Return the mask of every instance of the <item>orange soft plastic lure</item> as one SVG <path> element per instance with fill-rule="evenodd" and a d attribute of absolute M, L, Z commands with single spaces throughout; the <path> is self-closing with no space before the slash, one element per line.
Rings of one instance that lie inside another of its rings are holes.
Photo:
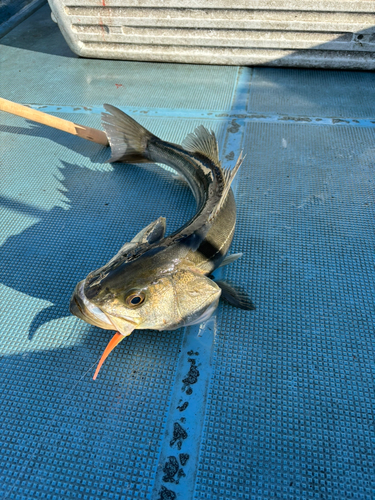
<path fill-rule="evenodd" d="M 100 359 L 99 363 L 96 369 L 95 373 L 92 380 L 96 380 L 96 378 L 104 362 L 110 353 L 110 352 L 126 337 L 118 332 L 117 331 L 108 344 Z"/>

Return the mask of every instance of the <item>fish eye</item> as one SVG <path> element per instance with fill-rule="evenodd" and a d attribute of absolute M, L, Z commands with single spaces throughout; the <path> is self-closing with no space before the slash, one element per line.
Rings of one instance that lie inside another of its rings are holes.
<path fill-rule="evenodd" d="M 140 305 L 144 302 L 145 298 L 145 294 L 142 292 L 131 292 L 126 298 L 126 304 L 130 307 L 136 307 Z"/>

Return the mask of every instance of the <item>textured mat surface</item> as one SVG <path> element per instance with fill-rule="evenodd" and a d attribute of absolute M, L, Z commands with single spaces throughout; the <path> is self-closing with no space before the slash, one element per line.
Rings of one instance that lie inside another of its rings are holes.
<path fill-rule="evenodd" d="M 374 129 L 330 129 L 305 125 L 255 125 L 247 126 L 245 149 L 248 161 L 238 180 L 238 224 L 233 250 L 244 252 L 244 258 L 227 272 L 233 282 L 245 282 L 257 307 L 252 315 L 234 311 L 224 304 L 219 316 L 212 382 L 208 402 L 196 494 L 197 498 L 227 499 L 232 498 L 332 498 L 337 499 L 372 498 L 374 483 L 374 456 L 371 441 L 373 436 L 374 382 L 373 364 L 375 311 L 374 302 Z"/>
<path fill-rule="evenodd" d="M 109 152 L 104 148 L 4 113 L 0 115 L 1 154 L 0 199 L 0 385 L 2 400 L 0 408 L 0 497 L 5 498 L 198 500 L 203 499 L 372 499 L 374 495 L 374 343 L 375 249 L 374 226 L 375 102 L 371 98 L 375 77 L 368 73 L 226 68 L 83 60 L 72 55 L 49 17 L 48 8 L 43 8 L 3 38 L 1 96 L 33 105 L 79 123 L 100 128 L 100 111 L 103 101 L 128 109 L 141 123 L 168 141 L 179 142 L 200 123 L 216 130 L 225 164 L 231 164 L 242 147 L 247 156 L 235 186 L 239 220 L 231 252 L 244 252 L 242 259 L 224 271 L 231 280 L 247 289 L 258 309 L 247 314 L 222 303 L 213 320 L 202 327 L 172 332 L 136 331 L 111 354 L 95 383 L 91 376 L 110 335 L 69 315 L 68 300 L 77 281 L 105 262 L 138 231 L 160 215 L 165 215 L 169 232 L 178 227 L 195 211 L 192 193 L 168 171 L 154 165 L 128 166 L 104 164 Z"/>
<path fill-rule="evenodd" d="M 298 115 L 302 117 L 313 117 L 374 118 L 374 102 L 375 80 L 372 72 L 326 71 L 319 71 L 301 70 L 297 72 L 285 68 L 280 72 L 274 68 L 263 68 L 255 71 L 253 79 L 248 108 L 249 112 L 265 112 L 286 115 Z"/>

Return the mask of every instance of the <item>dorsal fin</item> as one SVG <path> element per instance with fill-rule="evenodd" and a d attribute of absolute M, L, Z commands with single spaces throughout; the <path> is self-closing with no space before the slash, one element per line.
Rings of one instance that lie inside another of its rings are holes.
<path fill-rule="evenodd" d="M 214 132 L 208 130 L 202 125 L 201 125 L 195 129 L 193 133 L 188 134 L 182 143 L 182 147 L 188 151 L 192 153 L 199 153 L 205 156 L 211 160 L 217 165 L 220 166 L 218 147 L 217 141 Z"/>

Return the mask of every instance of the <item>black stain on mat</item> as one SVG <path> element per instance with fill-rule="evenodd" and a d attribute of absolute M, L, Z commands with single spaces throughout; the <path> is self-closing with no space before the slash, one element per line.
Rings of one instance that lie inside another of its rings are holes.
<path fill-rule="evenodd" d="M 279 118 L 280 121 L 286 121 L 303 122 L 312 122 L 312 119 L 308 117 L 298 117 L 284 116 Z"/>
<path fill-rule="evenodd" d="M 234 118 L 231 122 L 231 126 L 228 128 L 228 132 L 231 133 L 237 133 L 240 128 L 240 126 L 236 121 Z"/>
<path fill-rule="evenodd" d="M 183 454 L 179 454 L 179 459 L 182 466 L 185 466 L 189 458 L 189 454 L 185 453 L 181 453 Z"/>
<path fill-rule="evenodd" d="M 334 124 L 343 123 L 350 124 L 350 121 L 342 119 L 334 118 L 332 120 L 333 125 Z"/>
<path fill-rule="evenodd" d="M 249 119 L 264 119 L 268 118 L 267 115 L 257 114 L 248 114 L 247 117 Z"/>
<path fill-rule="evenodd" d="M 177 460 L 174 456 L 170 456 L 163 469 L 164 474 L 165 474 L 162 479 L 165 482 L 171 482 L 171 483 L 175 482 L 174 476 L 176 475 L 179 469 L 179 465 Z"/>
<path fill-rule="evenodd" d="M 186 475 L 182 468 L 180 468 L 177 460 L 175 456 L 170 456 L 163 469 L 164 475 L 162 479 L 165 482 L 167 482 L 179 484 L 179 482 L 182 477 L 186 477 Z"/>
<path fill-rule="evenodd" d="M 179 484 L 179 481 L 181 477 L 186 477 L 186 475 L 182 468 L 178 470 L 176 484 Z"/>
<path fill-rule="evenodd" d="M 176 442 L 178 450 L 180 450 L 182 445 L 182 441 L 188 437 L 188 436 L 187 432 L 183 429 L 179 423 L 175 422 L 174 424 L 173 433 L 173 438 L 170 442 L 170 446 L 173 446 Z"/>
<path fill-rule="evenodd" d="M 188 453 L 180 453 L 178 457 L 179 459 L 179 463 L 175 456 L 169 456 L 163 468 L 164 475 L 161 480 L 166 483 L 170 483 L 179 484 L 180 479 L 187 476 L 182 467 L 186 464 L 190 457 Z M 186 394 L 192 394 L 191 384 L 195 384 L 197 382 L 200 375 L 199 371 L 196 365 L 196 360 L 190 357 L 187 360 L 190 365 L 189 371 L 182 381 L 184 385 L 182 389 L 184 391 L 186 388 Z M 170 446 L 172 447 L 176 444 L 178 450 L 181 450 L 183 441 L 189 437 L 186 431 L 179 422 L 174 422 L 173 427 L 173 437 L 170 441 Z M 167 500 L 176 498 L 176 493 L 162 486 L 162 488 L 159 493 L 160 496 L 158 500 Z M 189 404 L 187 401 L 183 402 L 183 399 L 180 399 L 177 408 L 180 412 L 185 411 Z M 198 356 L 200 353 L 190 350 L 187 354 L 190 356 Z M 187 419 L 183 417 L 179 419 L 181 423 L 185 423 Z"/>
<path fill-rule="evenodd" d="M 158 500 L 175 500 L 177 497 L 176 493 L 171 490 L 167 489 L 166 487 L 162 486 L 160 492 L 159 491 L 160 498 L 159 496 Z"/>
<path fill-rule="evenodd" d="M 178 408 L 180 412 L 184 411 L 188 406 L 189 404 L 188 402 L 184 402 L 182 405 L 177 407 L 177 410 Z"/>
<path fill-rule="evenodd" d="M 189 358 L 188 361 L 191 365 L 189 371 L 187 375 L 183 380 L 184 385 L 189 385 L 189 386 L 196 383 L 200 374 L 199 371 L 196 366 L 196 360 Z"/>

